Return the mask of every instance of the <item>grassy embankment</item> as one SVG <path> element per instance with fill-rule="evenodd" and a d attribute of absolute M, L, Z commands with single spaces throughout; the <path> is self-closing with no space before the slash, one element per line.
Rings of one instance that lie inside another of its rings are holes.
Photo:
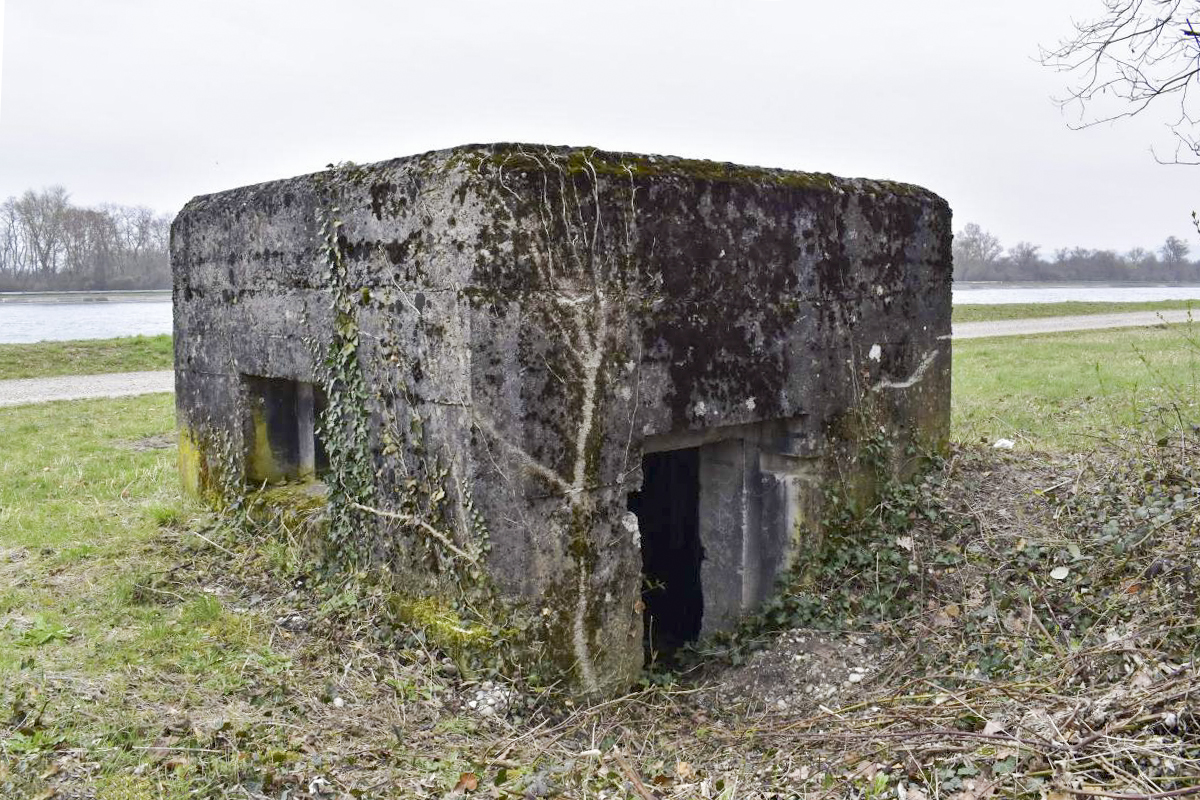
<path fill-rule="evenodd" d="M 0 379 L 47 377 L 64 375 L 95 374 L 172 369 L 173 362 L 173 348 L 171 335 L 125 337 L 96 340 L 81 340 L 27 344 L 0 344 Z"/>
<path fill-rule="evenodd" d="M 611 727 L 608 716 L 569 717 L 540 733 L 517 720 L 498 726 L 454 705 L 455 681 L 421 650 L 382 655 L 360 645 L 352 630 L 293 634 L 275 623 L 302 599 L 251 595 L 223 576 L 281 571 L 282 553 L 247 550 L 189 519 L 198 511 L 179 498 L 172 445 L 173 405 L 167 394 L 0 409 L 0 787 L 0 796 L 54 797 L 51 788 L 85 787 L 104 798 L 219 797 L 247 786 L 278 794 L 286 788 L 305 790 L 318 778 L 343 786 L 376 785 L 375 771 L 391 778 L 370 796 L 406 796 L 416 785 L 439 796 L 470 773 L 499 788 L 529 773 L 540 758 L 568 760 L 562 725 L 607 724 L 591 747 L 643 747 L 628 770 L 648 778 L 663 769 L 678 783 L 693 769 L 719 774 L 713 751 L 735 752 L 737 764 L 778 764 L 774 750 L 752 742 L 763 730 L 757 710 L 743 732 L 722 744 L 728 722 L 707 721 L 668 696 L 655 698 L 639 723 L 656 729 L 655 745 Z M 954 438 L 961 443 L 1006 436 L 1026 447 L 1082 452 L 1123 425 L 1156 423 L 1162 408 L 1195 422 L 1200 349 L 1190 327 L 959 342 L 955 347 Z M 626 786 L 627 764 L 584 760 L 553 780 Z M 1 349 L 6 364 L 36 364 L 46 356 L 37 345 Z M 573 753 L 587 748 L 587 733 L 571 730 Z"/>
<path fill-rule="evenodd" d="M 1087 315 L 1145 311 L 1186 310 L 1200 307 L 1200 301 L 1188 300 L 1170 300 L 1143 302 L 1084 302 L 993 304 L 955 304 L 952 316 L 954 322 L 969 322 Z"/>

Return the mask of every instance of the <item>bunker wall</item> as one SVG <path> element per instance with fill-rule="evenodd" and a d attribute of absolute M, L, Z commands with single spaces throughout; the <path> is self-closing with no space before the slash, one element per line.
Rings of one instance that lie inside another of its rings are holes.
<path fill-rule="evenodd" d="M 249 187 L 196 199 L 177 217 L 171 238 L 175 286 L 177 391 L 185 481 L 196 491 L 218 491 L 215 474 L 233 474 L 236 482 L 263 472 L 262 431 L 269 427 L 257 377 L 317 386 L 327 404 L 357 403 L 370 486 L 357 500 L 392 517 L 359 514 L 358 547 L 423 593 L 453 596 L 464 560 L 421 527 L 425 525 L 484 568 L 481 579 L 542 626 L 551 660 L 585 690 L 606 690 L 631 680 L 642 661 L 641 542 L 628 497 L 640 487 L 643 453 L 692 446 L 703 448 L 705 477 L 701 503 L 707 538 L 705 630 L 722 629 L 762 601 L 795 553 L 797 538 L 819 526 L 822 488 L 866 469 L 857 457 L 860 443 L 883 433 L 902 463 L 905 446 L 944 447 L 949 424 L 950 220 L 945 201 L 917 187 L 672 159 L 523 145 L 468 147 Z M 330 350 L 350 344 L 364 391 L 350 398 L 329 368 Z M 717 521 L 737 511 L 737 524 Z"/>

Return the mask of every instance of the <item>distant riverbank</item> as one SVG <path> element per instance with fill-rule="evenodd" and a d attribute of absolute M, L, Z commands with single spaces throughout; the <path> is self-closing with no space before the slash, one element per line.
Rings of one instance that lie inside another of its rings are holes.
<path fill-rule="evenodd" d="M 170 291 L 149 290 L 123 292 L 40 292 L 0 293 L 0 343 L 19 343 L 110 338 L 140 335 L 152 336 L 172 333 L 172 307 Z M 1065 284 L 978 282 L 960 282 L 953 285 L 953 299 L 955 306 L 1096 302 L 1117 303 L 1200 300 L 1200 285 L 1128 284 L 1085 282 Z M 1080 313 L 1077 309 L 1064 309 L 1053 314 Z M 1022 311 L 1021 316 L 1042 316 Z M 992 314 L 972 319 L 991 319 Z"/>
<path fill-rule="evenodd" d="M 0 304 L 19 303 L 23 304 L 84 303 L 111 302 L 125 303 L 138 302 L 163 302 L 170 303 L 172 294 L 170 290 L 131 290 L 129 291 L 72 291 L 50 292 L 0 292 Z"/>

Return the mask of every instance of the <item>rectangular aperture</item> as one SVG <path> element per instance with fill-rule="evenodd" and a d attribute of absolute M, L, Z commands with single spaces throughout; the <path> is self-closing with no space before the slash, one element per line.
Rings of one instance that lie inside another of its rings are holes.
<path fill-rule="evenodd" d="M 317 413 L 324 404 L 324 397 L 311 383 L 282 379 L 243 375 L 248 413 L 244 425 L 246 448 L 246 480 L 251 483 L 275 482 L 318 475 L 325 466 L 324 453 L 315 435 Z"/>
<path fill-rule="evenodd" d="M 642 460 L 643 483 L 640 491 L 629 494 L 628 507 L 637 515 L 640 529 L 644 579 L 643 598 L 646 607 L 645 638 L 652 652 L 671 652 L 687 642 L 695 640 L 700 633 L 704 602 L 701 581 L 701 562 L 703 555 L 699 534 L 699 449 L 691 448 L 667 452 L 647 453 Z"/>

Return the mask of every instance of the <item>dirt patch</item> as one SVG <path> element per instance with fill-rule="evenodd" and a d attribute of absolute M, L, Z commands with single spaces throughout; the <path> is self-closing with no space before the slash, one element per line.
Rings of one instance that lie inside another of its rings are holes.
<path fill-rule="evenodd" d="M 856 634 L 836 634 L 808 629 L 795 629 L 782 634 L 767 648 L 753 654 L 746 663 L 717 676 L 716 695 L 722 705 L 738 705 L 761 706 L 765 712 L 810 713 L 823 705 L 836 707 L 860 695 L 891 658 L 889 649 L 876 639 Z"/>
<path fill-rule="evenodd" d="M 129 440 L 122 443 L 122 447 L 138 452 L 172 449 L 178 447 L 178 436 L 173 432 L 154 435 L 134 440 Z"/>

